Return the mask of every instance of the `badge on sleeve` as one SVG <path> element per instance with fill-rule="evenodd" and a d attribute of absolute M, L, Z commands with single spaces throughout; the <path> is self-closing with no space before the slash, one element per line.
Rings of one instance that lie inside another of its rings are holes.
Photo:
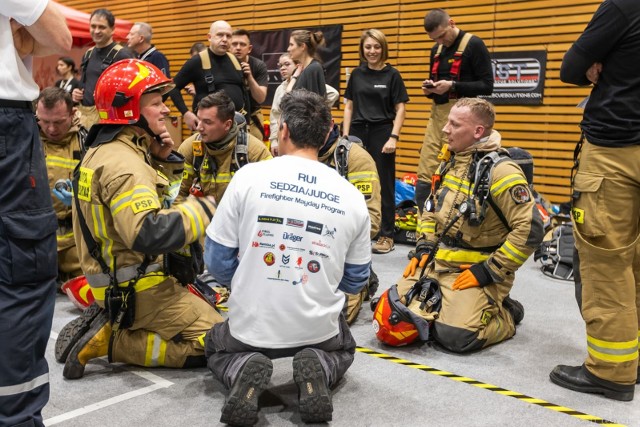
<path fill-rule="evenodd" d="M 518 184 L 510 189 L 510 193 L 512 198 L 516 204 L 523 204 L 529 202 L 531 198 L 529 190 L 526 185 Z"/>

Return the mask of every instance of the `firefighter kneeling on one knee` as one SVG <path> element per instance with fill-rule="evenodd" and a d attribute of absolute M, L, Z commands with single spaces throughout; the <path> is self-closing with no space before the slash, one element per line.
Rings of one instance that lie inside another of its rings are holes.
<path fill-rule="evenodd" d="M 383 294 L 375 307 L 373 325 L 379 340 L 391 345 L 405 345 L 418 339 L 425 342 L 430 336 L 446 350 L 460 353 L 477 350 L 510 338 L 515 334 L 515 327 L 524 317 L 523 305 L 509 297 L 515 272 L 537 248 L 543 237 L 543 226 L 524 173 L 501 146 L 501 135 L 493 129 L 495 110 L 489 102 L 478 98 L 463 98 L 453 107 L 443 130 L 448 137 L 448 151 L 443 150 L 441 164 L 433 178 L 431 193 L 424 206 L 415 254 L 399 282 Z"/>
<path fill-rule="evenodd" d="M 82 267 L 97 303 L 62 329 L 56 344 L 56 360 L 65 363 L 63 374 L 66 379 L 82 378 L 87 361 L 107 354 L 110 361 L 146 366 L 184 367 L 205 366 L 203 339 L 206 332 L 222 318 L 213 307 L 181 285 L 176 278 L 184 282 L 194 278 L 197 269 L 198 247 L 195 243 L 202 237 L 216 208 L 213 198 L 192 198 L 177 204 L 172 203 L 178 193 L 184 158 L 172 149 L 174 144 L 164 124 L 169 111 L 162 101 L 162 96 L 173 88 L 172 81 L 153 65 L 144 61 L 128 59 L 116 63 L 107 68 L 96 83 L 95 98 L 101 121 L 92 127 L 87 139 L 88 149 L 74 175 L 74 206 L 73 227 Z"/>

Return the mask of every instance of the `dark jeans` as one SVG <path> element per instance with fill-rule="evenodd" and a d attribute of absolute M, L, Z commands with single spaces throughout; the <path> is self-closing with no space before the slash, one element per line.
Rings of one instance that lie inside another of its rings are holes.
<path fill-rule="evenodd" d="M 3 178 L 0 187 L 0 418 L 0 427 L 16 425 L 25 426 L 43 426 L 41 412 L 49 398 L 49 373 L 45 353 L 51 329 L 55 300 L 57 268 L 56 230 L 57 219 L 53 210 L 43 153 L 34 116 L 29 109 L 0 107 L 0 174 Z"/>
<path fill-rule="evenodd" d="M 208 366 L 213 373 L 227 388 L 231 388 L 239 372 L 249 357 L 256 353 L 261 353 L 272 359 L 295 356 L 298 352 L 306 348 L 312 349 L 318 356 L 325 372 L 325 378 L 329 387 L 334 386 L 344 375 L 353 362 L 356 344 L 342 313 L 339 319 L 339 334 L 323 342 L 306 346 L 291 348 L 273 349 L 253 347 L 238 340 L 231 336 L 229 329 L 228 320 L 214 325 L 205 338 L 205 355 L 208 360 Z"/>
<path fill-rule="evenodd" d="M 393 128 L 393 122 L 374 124 L 367 123 L 363 124 L 357 123 L 352 124 L 350 130 L 350 134 L 358 137 L 362 140 L 367 152 L 371 155 L 374 160 L 376 165 L 381 187 L 381 225 L 379 235 L 383 237 L 388 237 L 393 238 L 395 222 L 395 153 L 382 153 L 382 149 L 384 145 L 388 140 Z"/>

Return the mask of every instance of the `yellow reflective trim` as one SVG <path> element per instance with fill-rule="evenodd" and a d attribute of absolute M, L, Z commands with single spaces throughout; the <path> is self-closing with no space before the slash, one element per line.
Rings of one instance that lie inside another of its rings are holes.
<path fill-rule="evenodd" d="M 632 361 L 638 358 L 638 337 L 630 341 L 622 341 L 618 342 L 614 341 L 605 341 L 587 335 L 587 341 L 588 351 L 590 355 L 601 360 L 614 363 L 619 363 Z"/>
<path fill-rule="evenodd" d="M 167 341 L 161 339 L 159 352 L 158 356 L 157 361 L 158 366 L 164 366 L 165 364 L 166 353 L 167 347 Z"/>
<path fill-rule="evenodd" d="M 521 265 L 527 260 L 528 256 L 519 250 L 514 246 L 507 240 L 500 248 L 499 251 L 505 255 L 509 259 L 518 264 Z"/>
<path fill-rule="evenodd" d="M 436 222 L 434 221 L 424 221 L 419 223 L 418 229 L 420 234 L 425 233 L 435 233 L 436 226 Z"/>
<path fill-rule="evenodd" d="M 470 194 L 470 182 L 467 180 L 462 180 L 454 176 L 446 175 L 442 181 L 442 185 L 454 191 L 458 191 L 458 188 L 462 192 L 468 195 Z"/>
<path fill-rule="evenodd" d="M 177 205 L 177 206 L 186 216 L 189 221 L 191 225 L 191 230 L 195 231 L 195 236 L 198 238 L 203 235 L 204 231 L 204 224 L 201 217 L 197 213 L 193 208 L 193 207 L 185 203 Z"/>
<path fill-rule="evenodd" d="M 206 333 L 204 333 L 197 337 L 197 340 L 204 349 L 205 346 L 205 341 Z"/>
<path fill-rule="evenodd" d="M 166 280 L 168 276 L 163 273 L 152 273 L 147 276 L 145 276 L 138 280 L 135 286 L 136 292 L 141 292 L 146 290 L 161 283 Z M 95 298 L 102 301 L 105 299 L 105 294 L 107 287 L 95 287 L 90 284 L 92 292 Z M 119 284 L 119 287 L 124 287 L 128 286 L 128 281 Z"/>
<path fill-rule="evenodd" d="M 147 186 L 137 185 L 132 189 L 123 193 L 111 201 L 110 208 L 114 217 L 118 213 L 123 209 L 131 205 L 131 201 L 144 197 L 149 197 L 157 199 L 157 194 Z"/>
<path fill-rule="evenodd" d="M 147 333 L 147 338 L 144 367 L 145 366 L 149 367 L 151 366 L 155 366 L 151 363 L 153 363 L 153 350 L 155 338 L 155 333 L 151 332 Z"/>
<path fill-rule="evenodd" d="M 79 160 L 72 159 L 56 156 L 47 155 L 46 160 L 46 166 L 56 167 L 73 170 L 79 162 Z"/>
<path fill-rule="evenodd" d="M 458 249 L 454 250 L 440 249 L 436 254 L 436 259 L 447 262 L 468 263 L 479 263 L 484 261 L 488 259 L 490 255 L 475 251 L 462 250 Z"/>
<path fill-rule="evenodd" d="M 194 172 L 194 168 L 193 165 L 186 163 L 184 163 L 184 171 L 187 172 L 192 173 Z"/>
<path fill-rule="evenodd" d="M 106 263 L 113 269 L 112 261 L 113 257 L 112 256 L 113 240 L 108 237 L 107 233 L 106 224 L 103 206 L 101 205 L 91 205 L 94 230 L 94 236 L 97 242 L 101 243 L 102 251 L 102 255 Z"/>
<path fill-rule="evenodd" d="M 55 236 L 57 237 L 57 240 L 63 240 L 68 239 L 74 237 L 74 234 L 72 230 L 71 232 L 64 234 Z"/>
<path fill-rule="evenodd" d="M 365 181 L 378 181 L 378 176 L 376 172 L 374 171 L 357 171 L 359 172 L 348 173 L 347 177 L 350 182 Z"/>
<path fill-rule="evenodd" d="M 511 174 L 504 177 L 493 184 L 490 188 L 491 195 L 495 197 L 499 195 L 506 190 L 515 185 L 519 184 L 528 185 L 527 181 L 521 175 L 517 174 Z"/>

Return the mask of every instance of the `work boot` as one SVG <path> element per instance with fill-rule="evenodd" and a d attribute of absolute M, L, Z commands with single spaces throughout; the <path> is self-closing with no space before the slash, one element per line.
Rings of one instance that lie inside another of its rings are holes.
<path fill-rule="evenodd" d="M 395 249 L 394 243 L 392 238 L 380 236 L 375 244 L 374 244 L 372 249 L 373 253 L 381 254 L 385 254 L 390 252 Z"/>
<path fill-rule="evenodd" d="M 601 394 L 608 398 L 621 401 L 629 401 L 633 400 L 634 392 L 634 385 L 624 385 L 601 379 L 590 373 L 583 365 L 574 367 L 563 365 L 557 365 L 550 374 L 550 380 L 554 383 L 562 387 L 579 392 Z"/>
<path fill-rule="evenodd" d="M 293 359 L 293 376 L 298 388 L 299 404 L 299 410 L 302 422 L 313 423 L 327 422 L 332 420 L 332 412 L 333 410 L 330 391 L 326 383 L 325 375 L 320 361 L 316 353 L 312 350 L 307 348 L 297 353 Z"/>
<path fill-rule="evenodd" d="M 66 379 L 77 379 L 83 376 L 86 363 L 90 360 L 98 357 L 107 356 L 112 330 L 106 312 L 102 311 L 93 321 L 89 329 L 78 341 L 70 351 L 64 366 L 63 375 Z"/>
<path fill-rule="evenodd" d="M 55 360 L 60 363 L 66 362 L 67 357 L 72 348 L 78 341 L 89 329 L 93 320 L 104 310 L 94 302 L 87 309 L 83 311 L 81 315 L 68 323 L 61 329 L 56 340 L 54 354 L 55 352 Z"/>
<path fill-rule="evenodd" d="M 524 316 L 524 309 L 522 304 L 516 300 L 512 299 L 508 294 L 504 299 L 502 303 L 503 308 L 504 308 L 511 313 L 512 317 L 515 325 L 517 325 L 523 320 Z"/>
<path fill-rule="evenodd" d="M 241 426 L 251 426 L 257 423 L 258 419 L 258 400 L 260 395 L 269 383 L 273 368 L 271 360 L 261 353 L 256 353 L 249 358 L 240 371 L 230 391 L 222 410 L 220 421 L 227 424 Z"/>

